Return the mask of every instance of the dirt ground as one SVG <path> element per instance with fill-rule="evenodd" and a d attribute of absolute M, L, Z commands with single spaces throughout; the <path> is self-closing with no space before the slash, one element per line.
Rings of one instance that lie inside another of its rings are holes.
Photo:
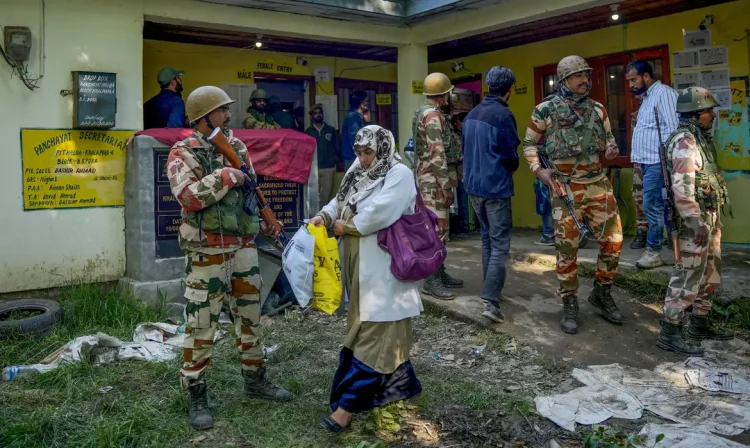
<path fill-rule="evenodd" d="M 613 295 L 625 318 L 622 325 L 614 325 L 603 319 L 587 299 L 593 287 L 593 279 L 581 277 L 579 294 L 580 318 L 579 334 L 573 335 L 565 334 L 558 328 L 562 305 L 555 293 L 558 283 L 554 271 L 548 264 L 524 262 L 525 257 L 516 255 L 510 264 L 501 305 L 507 320 L 498 326 L 499 330 L 513 336 L 523 343 L 531 345 L 544 354 L 560 357 L 573 364 L 592 365 L 619 362 L 643 368 L 651 369 L 661 362 L 680 359 L 669 352 L 659 349 L 654 342 L 660 330 L 659 321 L 661 312 L 656 305 L 643 305 L 618 288 L 613 288 Z M 423 298 L 478 322 L 486 322 L 480 317 L 484 304 L 480 299 L 482 284 L 482 269 L 480 257 L 476 256 L 477 239 L 450 242 L 451 251 L 446 264 L 451 274 L 464 280 L 466 287 L 457 291 L 457 298 L 452 301 L 439 301 L 428 296 Z M 539 250 L 554 251 L 554 248 L 543 248 Z"/>

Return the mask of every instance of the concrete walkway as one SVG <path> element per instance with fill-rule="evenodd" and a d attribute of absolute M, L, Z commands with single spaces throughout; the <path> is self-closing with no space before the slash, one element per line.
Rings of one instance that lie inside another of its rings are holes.
<path fill-rule="evenodd" d="M 539 232 L 514 230 L 511 247 L 511 258 L 501 306 L 506 316 L 506 322 L 492 326 L 500 331 L 505 332 L 551 356 L 572 363 L 590 365 L 620 362 L 628 365 L 651 369 L 661 362 L 681 358 L 655 347 L 654 341 L 659 332 L 660 306 L 641 304 L 618 288 L 613 288 L 613 295 L 626 320 L 622 325 L 613 325 L 603 319 L 586 300 L 592 289 L 593 278 L 581 278 L 579 291 L 580 317 L 579 333 L 575 335 L 564 334 L 558 327 L 562 304 L 555 294 L 558 284 L 554 270 L 545 263 L 526 263 L 529 256 L 555 264 L 555 247 L 536 246 L 533 242 L 539 239 Z M 452 240 L 448 243 L 449 253 L 446 265 L 451 274 L 465 281 L 465 288 L 456 290 L 457 298 L 451 301 L 441 301 L 428 296 L 423 296 L 428 303 L 441 307 L 457 316 L 488 324 L 487 320 L 480 317 L 484 304 L 479 297 L 482 286 L 482 272 L 480 242 L 476 235 Z M 724 272 L 725 290 L 738 296 L 741 291 L 750 291 L 750 248 L 724 248 L 725 268 Z M 628 249 L 631 240 L 627 238 L 620 265 L 621 270 L 635 269 L 635 263 L 641 252 Z M 589 248 L 579 251 L 579 263 L 595 265 L 599 247 L 591 243 Z M 654 271 L 666 277 L 671 269 L 665 266 Z"/>

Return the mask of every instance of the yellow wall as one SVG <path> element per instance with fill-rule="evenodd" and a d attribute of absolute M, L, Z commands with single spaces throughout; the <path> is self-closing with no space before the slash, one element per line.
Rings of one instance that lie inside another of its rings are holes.
<path fill-rule="evenodd" d="M 728 45 L 730 76 L 747 76 L 749 72 L 748 51 L 748 39 L 737 42 L 733 40 L 744 37 L 750 20 L 750 8 L 747 1 L 739 1 L 604 29 L 463 58 L 466 69 L 478 74 L 495 65 L 503 65 L 510 68 L 515 73 L 518 85 L 526 84 L 529 93 L 511 96 L 510 105 L 519 125 L 519 133 L 522 139 L 535 102 L 533 68 L 553 63 L 570 54 L 577 54 L 583 57 L 602 55 L 668 44 L 670 52 L 683 50 L 682 29 L 696 29 L 705 15 L 713 13 L 712 39 L 714 45 Z M 725 219 L 724 240 L 728 242 L 750 243 L 750 208 L 742 201 L 750 185 L 750 172 L 732 172 L 727 175 L 730 194 L 733 199 L 735 219 Z M 540 219 L 535 213 L 535 204 L 532 186 L 533 178 L 529 170 L 523 166 L 515 176 L 516 186 L 516 196 L 513 202 L 514 226 L 540 226 Z M 632 170 L 623 170 L 622 194 L 632 207 L 630 190 L 632 183 Z M 462 76 L 450 71 L 447 63 L 432 63 L 429 71 L 441 71 L 455 78 Z M 742 149 L 747 154 L 748 147 Z"/>
<path fill-rule="evenodd" d="M 202 85 L 219 85 L 228 82 L 240 83 L 249 81 L 237 78 L 237 71 L 256 71 L 257 63 L 263 61 L 272 61 L 277 65 L 283 65 L 292 68 L 291 75 L 314 76 L 315 66 L 333 66 L 334 77 L 389 82 L 397 82 L 397 64 L 373 61 L 314 56 L 258 50 L 241 50 L 234 48 L 176 43 L 150 40 L 143 40 L 143 97 L 144 101 L 158 93 L 157 73 L 165 66 L 170 66 L 187 72 L 183 79 L 185 91 L 189 92 Z M 316 84 L 316 94 L 335 94 L 332 82 L 320 82 Z M 297 65 L 296 59 L 299 55 L 309 62 L 307 66 Z"/>

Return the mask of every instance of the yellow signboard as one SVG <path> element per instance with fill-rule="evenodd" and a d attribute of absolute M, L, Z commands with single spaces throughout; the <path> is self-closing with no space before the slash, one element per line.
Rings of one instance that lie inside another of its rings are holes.
<path fill-rule="evenodd" d="M 246 83 L 254 84 L 255 83 L 254 76 L 254 71 L 249 69 L 237 69 L 236 74 L 237 79 L 243 82 L 248 82 Z"/>
<path fill-rule="evenodd" d="M 424 83 L 421 81 L 412 81 L 412 93 L 415 94 L 422 94 L 424 91 Z"/>
<path fill-rule="evenodd" d="M 376 105 L 391 105 L 392 101 L 391 94 L 377 94 L 376 97 Z"/>
<path fill-rule="evenodd" d="M 126 148 L 126 140 L 133 135 L 133 131 L 97 131 L 62 129 L 21 129 L 24 210 L 119 206 L 124 206 L 124 191 Z"/>

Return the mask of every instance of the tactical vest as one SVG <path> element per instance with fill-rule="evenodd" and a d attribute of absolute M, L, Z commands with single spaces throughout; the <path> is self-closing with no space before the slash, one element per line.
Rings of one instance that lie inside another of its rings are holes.
<path fill-rule="evenodd" d="M 590 155 L 605 149 L 606 145 L 606 133 L 604 129 L 604 122 L 596 111 L 596 107 L 592 101 L 585 101 L 583 120 L 579 117 L 570 105 L 556 93 L 547 98 L 551 101 L 550 114 L 552 128 L 547 129 L 544 135 L 545 139 L 543 149 L 551 160 L 557 160 L 577 156 L 579 162 L 586 160 Z"/>
<path fill-rule="evenodd" d="M 459 165 L 463 160 L 461 148 L 462 143 L 461 140 L 461 136 L 457 133 L 450 120 L 449 121 L 450 116 L 444 116 L 445 120 L 444 144 L 446 156 L 446 158 L 448 165 Z"/>
<path fill-rule="evenodd" d="M 419 137 L 418 130 L 418 126 L 419 122 L 427 111 L 433 110 L 442 114 L 438 107 L 429 103 L 424 103 L 417 111 L 413 119 L 412 129 L 413 135 L 416 160 L 426 156 L 421 151 L 426 143 Z M 445 130 L 444 128 L 443 141 L 446 154 L 447 163 L 457 165 L 461 160 L 457 157 L 461 155 L 459 146 L 458 151 L 454 151 L 451 145 L 455 145 L 455 141 L 450 135 L 446 135 L 447 125 Z"/>
<path fill-rule="evenodd" d="M 191 226 L 201 229 L 206 232 L 221 233 L 225 235 L 247 237 L 256 235 L 259 230 L 259 220 L 257 216 L 247 214 L 244 209 L 244 191 L 240 188 L 231 188 L 219 202 L 195 212 L 183 212 L 186 220 Z M 207 174 L 226 167 L 218 159 L 216 152 L 199 147 L 193 148 L 188 144 L 185 149 L 192 153 L 195 158 L 201 165 Z"/>
<path fill-rule="evenodd" d="M 670 174 L 673 172 L 672 156 L 675 137 L 681 133 L 688 133 L 694 136 L 703 162 L 703 168 L 695 173 L 695 201 L 699 204 L 701 212 L 705 214 L 707 210 L 716 211 L 721 210 L 726 217 L 724 207 L 729 206 L 729 216 L 733 217 L 732 211 L 725 179 L 717 162 L 717 155 L 713 139 L 707 139 L 701 135 L 697 135 L 688 127 L 680 126 L 670 137 L 667 143 L 667 168 Z"/>
<path fill-rule="evenodd" d="M 251 106 L 247 108 L 247 113 L 253 116 L 253 118 L 260 122 L 265 123 L 271 125 L 276 125 L 276 121 L 269 114 L 257 110 Z"/>

